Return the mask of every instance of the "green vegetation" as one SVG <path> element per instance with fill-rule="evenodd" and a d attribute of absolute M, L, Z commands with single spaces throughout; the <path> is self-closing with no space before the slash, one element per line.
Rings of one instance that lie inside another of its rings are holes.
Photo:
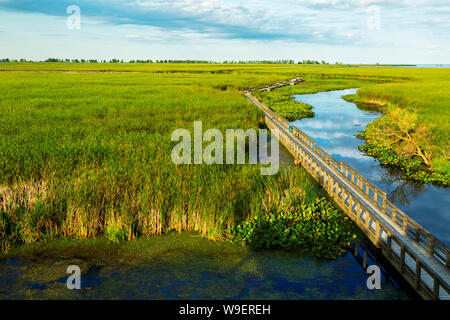
<path fill-rule="evenodd" d="M 299 252 L 310 253 L 320 258 L 334 259 L 343 254 L 350 244 L 350 238 L 352 226 L 345 214 L 324 198 L 307 205 L 299 201 L 291 201 L 287 204 L 273 203 L 268 210 L 257 216 L 253 217 L 230 229 L 230 238 L 237 242 L 250 245 L 255 248 L 264 248 L 269 249 L 273 248 L 294 249 Z"/>
<path fill-rule="evenodd" d="M 276 112 L 291 122 L 299 119 L 315 117 L 311 105 L 293 100 L 295 95 L 308 94 L 312 94 L 320 92 L 345 89 L 358 87 L 364 85 L 376 83 L 381 83 L 387 80 L 382 79 L 375 79 L 363 76 L 348 77 L 337 77 L 318 75 L 311 75 L 307 77 L 307 81 L 295 86 L 287 86 L 271 91 L 255 92 L 255 96 L 269 106 Z"/>
<path fill-rule="evenodd" d="M 312 106 L 305 103 L 298 102 L 294 100 L 292 93 L 286 93 L 287 90 L 283 88 L 287 88 L 289 87 L 284 87 L 273 91 L 255 92 L 255 96 L 261 101 L 268 105 L 273 110 L 282 116 L 289 121 L 294 121 L 298 119 L 314 117 L 314 113 L 312 110 Z"/>
<path fill-rule="evenodd" d="M 371 86 L 365 87 L 358 91 L 358 95 L 364 102 L 375 103 L 385 106 L 386 110 L 391 110 L 396 108 L 416 114 L 416 118 L 414 132 L 420 127 L 425 127 L 431 131 L 430 136 L 430 140 L 424 148 L 435 149 L 431 161 L 431 167 L 433 170 L 445 173 L 450 173 L 449 133 L 450 127 L 450 103 L 450 76 L 448 70 L 438 71 L 431 70 L 420 74 L 420 80 L 406 82 L 387 85 L 382 85 L 378 87 Z"/>
<path fill-rule="evenodd" d="M 416 157 L 414 158 L 406 158 L 401 156 L 391 149 L 387 147 L 383 147 L 382 145 L 378 145 L 367 143 L 358 147 L 360 150 L 365 152 L 369 155 L 378 158 L 383 165 L 401 169 L 407 179 L 440 185 L 447 186 L 449 185 L 449 178 L 448 174 L 440 172 L 429 172 L 424 166 L 422 161 Z M 366 136 L 362 135 L 363 139 Z"/>
<path fill-rule="evenodd" d="M 421 80 L 364 87 L 359 90 L 355 96 L 346 96 L 346 100 L 362 105 L 382 108 L 384 115 L 369 125 L 365 130 L 366 145 L 360 148 L 370 155 L 378 158 L 385 165 L 400 168 L 408 178 L 418 181 L 429 182 L 447 186 L 450 182 L 450 159 L 449 126 L 450 77 L 444 72 L 430 70 L 421 75 Z"/>
<path fill-rule="evenodd" d="M 139 236 L 186 230 L 197 231 L 208 237 L 220 239 L 229 227 L 262 210 L 263 200 L 268 192 L 275 195 L 302 183 L 305 188 L 314 184 L 302 169 L 272 177 L 261 176 L 259 167 L 251 165 L 234 166 L 224 165 L 174 165 L 169 157 L 174 143 L 170 141 L 172 131 L 179 128 L 192 129 L 194 120 L 203 120 L 203 129 L 216 128 L 224 131 L 228 128 L 249 128 L 258 126 L 259 112 L 234 87 L 241 88 L 273 81 L 274 76 L 247 74 L 233 75 L 209 73 L 198 74 L 124 73 L 0 73 L 3 98 L 0 104 L 1 113 L 0 154 L 1 163 L 0 234 L 3 251 L 15 243 L 27 243 L 64 237 L 89 238 L 106 234 L 112 241 L 131 240 Z M 318 192 L 317 186 L 307 192 L 313 194 Z M 280 74 L 277 80 L 286 77 Z"/>
<path fill-rule="evenodd" d="M 111 241 L 131 240 L 137 237 L 183 230 L 196 231 L 209 238 L 224 239 L 231 228 L 257 216 L 291 214 L 287 212 L 275 212 L 264 207 L 267 196 L 282 198 L 288 190 L 299 188 L 297 195 L 304 206 L 298 213 L 316 208 L 315 199 L 324 195 L 304 170 L 298 168 L 269 177 L 260 175 L 260 167 L 251 165 L 187 165 L 175 166 L 169 157 L 174 143 L 170 141 L 172 131 L 179 128 L 192 129 L 194 120 L 203 120 L 203 129 L 259 128 L 261 117 L 256 108 L 245 99 L 239 90 L 296 77 L 305 77 L 306 83 L 261 94 L 260 98 L 282 114 L 289 104 L 301 105 L 290 99 L 291 95 L 362 86 L 361 97 L 376 93 L 377 87 L 383 95 L 390 87 L 399 88 L 408 84 L 416 85 L 416 91 L 398 91 L 405 95 L 422 93 L 418 84 L 430 78 L 441 82 L 443 98 L 430 99 L 430 106 L 418 109 L 418 119 L 437 117 L 430 114 L 437 110 L 440 119 L 432 121 L 431 138 L 437 149 L 432 158 L 433 168 L 449 172 L 448 160 L 440 154 L 445 151 L 444 137 L 448 132 L 448 93 L 443 85 L 448 79 L 448 74 L 442 71 L 387 69 L 261 65 L 182 64 L 50 63 L 10 63 L 0 65 L 0 70 L 13 72 L 0 72 L 0 240 L 3 251 L 7 251 L 12 245 L 66 237 L 89 238 L 106 235 Z M 410 99 L 398 93 L 392 101 L 401 108 L 407 104 L 401 99 Z M 271 105 L 271 101 L 289 101 L 284 108 Z M 302 112 L 286 111 L 306 116 L 311 110 L 301 104 Z M 322 217 L 331 218 L 327 210 Z"/>
<path fill-rule="evenodd" d="M 333 67 L 329 74 L 309 75 L 307 81 L 297 86 L 290 86 L 267 92 L 257 92 L 257 97 L 281 115 L 290 121 L 314 116 L 314 111 L 311 106 L 294 100 L 293 95 L 306 94 L 356 87 L 360 87 L 356 95 L 346 96 L 346 100 L 357 104 L 366 110 L 381 110 L 386 114 L 368 126 L 365 131 L 366 146 L 362 146 L 360 150 L 367 151 L 370 156 L 377 157 L 384 165 L 400 168 L 408 179 L 447 186 L 450 182 L 450 145 L 448 135 L 450 128 L 449 110 L 450 96 L 450 76 L 443 70 L 428 70 L 401 69 L 390 74 L 398 76 L 390 78 L 379 76 L 374 78 L 365 68 L 366 75 L 357 75 L 350 77 L 344 75 L 336 77 Z M 403 77 L 407 70 L 410 74 L 411 80 Z"/>
<path fill-rule="evenodd" d="M 442 174 L 433 172 L 432 165 L 432 155 L 435 153 L 436 149 L 431 140 L 431 133 L 427 126 L 424 122 L 417 124 L 417 114 L 409 111 L 398 108 L 392 108 L 387 114 L 368 125 L 365 131 L 365 136 L 371 145 L 375 146 L 371 151 L 372 154 L 383 154 L 383 150 L 393 151 L 397 158 L 401 158 L 401 167 L 406 167 L 409 176 L 421 179 L 425 174 L 418 174 L 417 170 L 424 172 L 423 168 L 431 171 L 430 181 L 441 181 L 446 185 L 450 180 L 450 176 L 446 177 Z M 381 156 L 383 163 L 392 163 L 391 157 L 385 157 Z M 411 173 L 410 169 L 416 172 Z"/>

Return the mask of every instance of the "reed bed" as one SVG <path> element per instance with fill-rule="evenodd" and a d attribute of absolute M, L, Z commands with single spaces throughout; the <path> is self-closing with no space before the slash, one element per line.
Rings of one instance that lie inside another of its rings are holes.
<path fill-rule="evenodd" d="M 197 231 L 209 238 L 224 239 L 227 229 L 266 210 L 267 197 L 281 197 L 289 190 L 296 190 L 296 197 L 307 206 L 323 195 L 322 191 L 302 168 L 284 171 L 274 176 L 260 176 L 260 167 L 252 165 L 174 165 L 169 157 L 175 143 L 169 141 L 172 131 L 179 128 L 193 129 L 194 120 L 203 120 L 203 129 L 258 128 L 262 117 L 238 90 L 301 76 L 307 79 L 306 85 L 296 87 L 304 93 L 363 86 L 362 94 L 367 95 L 377 88 L 401 87 L 406 81 L 417 83 L 421 75 L 400 70 L 384 70 L 353 68 L 241 65 L 182 65 L 25 63 L 1 65 L 1 70 L 18 72 L 0 72 L 0 239 L 2 250 L 7 251 L 14 243 L 27 243 L 64 237 L 87 238 L 106 235 L 113 241 L 130 240 L 142 236 L 182 230 Z M 289 88 L 282 92 L 288 95 L 297 92 Z M 448 108 L 439 102 L 434 108 Z"/>

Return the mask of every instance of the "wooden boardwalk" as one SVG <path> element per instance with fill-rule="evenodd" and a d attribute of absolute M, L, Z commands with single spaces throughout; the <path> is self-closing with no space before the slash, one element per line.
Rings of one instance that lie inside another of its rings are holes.
<path fill-rule="evenodd" d="M 280 141 L 321 185 L 341 208 L 356 224 L 373 244 L 422 298 L 427 299 L 433 299 L 450 300 L 450 251 L 448 247 L 389 201 L 386 194 L 356 171 L 343 162 L 338 162 L 318 146 L 314 140 L 295 127 L 290 126 L 289 122 L 254 97 L 249 90 L 244 95 L 264 113 L 267 126 Z"/>

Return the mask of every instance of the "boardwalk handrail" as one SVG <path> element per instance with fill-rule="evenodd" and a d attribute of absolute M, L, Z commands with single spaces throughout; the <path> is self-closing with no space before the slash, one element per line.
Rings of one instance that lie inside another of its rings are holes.
<path fill-rule="evenodd" d="M 266 105 L 257 99 L 248 91 L 245 93 L 247 98 L 257 105 L 267 114 L 286 130 L 290 132 L 294 137 L 303 142 L 306 147 L 331 167 L 334 171 L 352 185 L 358 191 L 358 195 L 366 199 L 374 206 L 389 220 L 399 227 L 413 240 L 417 243 L 445 267 L 450 268 L 450 250 L 446 245 L 418 223 L 394 205 L 387 197 L 386 193 L 372 183 L 361 174 L 343 161 L 338 162 L 321 148 L 317 145 L 316 141 L 297 128 L 290 126 L 288 121 L 277 113 L 273 111 Z"/>
<path fill-rule="evenodd" d="M 290 85 L 294 85 L 301 82 L 305 82 L 303 78 L 293 78 L 295 79 L 288 80 L 281 82 L 274 83 L 260 86 L 244 90 L 242 91 L 247 92 L 247 91 L 251 92 L 259 90 L 262 91 L 267 90 L 271 91 L 270 90 L 281 87 Z"/>

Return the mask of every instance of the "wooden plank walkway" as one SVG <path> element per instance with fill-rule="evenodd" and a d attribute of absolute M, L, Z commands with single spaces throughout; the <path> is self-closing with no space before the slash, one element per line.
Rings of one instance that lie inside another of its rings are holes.
<path fill-rule="evenodd" d="M 313 139 L 309 137 L 297 128 L 290 126 L 289 122 L 254 97 L 249 90 L 244 95 L 265 114 L 267 126 L 281 142 L 321 185 L 350 218 L 355 222 L 362 231 L 420 296 L 425 299 L 435 299 L 450 300 L 450 251 L 448 247 L 390 202 L 385 193 L 345 163 L 337 161 L 320 148 Z"/>

